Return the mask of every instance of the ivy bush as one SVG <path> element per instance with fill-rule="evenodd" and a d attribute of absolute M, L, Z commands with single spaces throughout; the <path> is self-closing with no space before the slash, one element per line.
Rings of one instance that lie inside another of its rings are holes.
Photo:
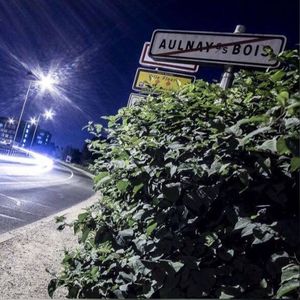
<path fill-rule="evenodd" d="M 68 297 L 93 298 L 241 298 L 295 297 L 299 288 L 299 256 L 298 203 L 299 199 L 298 186 L 300 164 L 299 143 L 300 121 L 299 68 L 299 56 L 295 50 L 280 54 L 281 65 L 280 69 L 263 71 L 241 71 L 236 74 L 232 88 L 223 91 L 218 85 L 199 80 L 194 84 L 184 86 L 177 92 L 148 96 L 147 100 L 132 107 L 120 109 L 117 115 L 106 117 L 109 125 L 105 129 L 99 124 L 90 123 L 88 129 L 98 138 L 90 143 L 90 149 L 98 156 L 91 169 L 95 172 L 95 189 L 101 191 L 102 197 L 97 203 L 78 216 L 73 229 L 79 237 L 79 245 L 76 251 L 65 251 L 61 272 L 50 282 L 48 290 L 51 297 L 58 286 L 65 286 L 68 290 Z"/>

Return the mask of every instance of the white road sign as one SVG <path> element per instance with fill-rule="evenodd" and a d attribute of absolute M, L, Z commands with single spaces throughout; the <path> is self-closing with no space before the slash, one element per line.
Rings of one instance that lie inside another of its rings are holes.
<path fill-rule="evenodd" d="M 147 96 L 145 95 L 143 95 L 135 93 L 131 93 L 129 97 L 127 106 L 132 106 L 139 102 L 144 101 L 146 100 Z"/>
<path fill-rule="evenodd" d="M 259 67 L 276 67 L 279 63 L 275 60 L 271 60 L 268 54 L 268 48 L 273 50 L 274 54 L 278 54 L 283 51 L 286 43 L 286 37 L 281 35 L 266 35 L 235 33 L 218 33 L 189 31 L 155 30 L 152 36 L 149 54 L 152 58 L 156 60 L 189 63 L 206 63 L 236 65 Z"/>
<path fill-rule="evenodd" d="M 191 73 L 195 73 L 199 70 L 199 66 L 195 64 L 190 64 L 176 63 L 168 62 L 156 61 L 152 59 L 149 55 L 150 42 L 145 42 L 143 48 L 139 62 L 142 66 L 146 66 L 151 67 L 166 69 L 180 71 Z"/>

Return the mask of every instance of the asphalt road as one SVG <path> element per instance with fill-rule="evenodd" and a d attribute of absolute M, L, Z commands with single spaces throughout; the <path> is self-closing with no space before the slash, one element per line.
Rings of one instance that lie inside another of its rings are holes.
<path fill-rule="evenodd" d="M 24 174 L 20 175 L 12 174 L 0 170 L 0 234 L 25 225 L 65 209 L 86 199 L 94 194 L 92 187 L 92 180 L 81 172 L 73 170 L 65 166 L 59 164 L 55 164 L 52 170 L 46 173 L 37 175 L 29 175 Z M 11 170 L 15 170 L 19 167 L 16 163 L 15 169 L 13 164 L 7 164 Z M 0 162 L 0 166 L 4 169 L 5 164 Z"/>

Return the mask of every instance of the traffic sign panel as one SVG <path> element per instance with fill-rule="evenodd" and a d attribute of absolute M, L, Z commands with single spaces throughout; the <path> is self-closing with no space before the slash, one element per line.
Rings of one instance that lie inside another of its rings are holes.
<path fill-rule="evenodd" d="M 181 71 L 192 73 L 196 73 L 198 71 L 199 67 L 198 65 L 194 64 L 190 64 L 176 63 L 168 62 L 156 61 L 152 59 L 149 55 L 150 42 L 143 43 L 144 44 L 139 63 L 144 66 L 148 66 L 158 68 Z"/>
<path fill-rule="evenodd" d="M 129 97 L 127 106 L 132 106 L 139 102 L 147 100 L 146 99 L 146 95 L 143 95 L 135 93 L 131 93 Z"/>
<path fill-rule="evenodd" d="M 281 35 L 268 35 L 229 33 L 219 33 L 188 31 L 155 30 L 152 36 L 149 54 L 153 59 L 164 61 L 191 63 L 207 63 L 262 67 L 276 67 L 280 63 L 269 57 L 267 48 L 272 50 L 274 54 L 278 54 L 283 51 L 286 43 L 286 37 Z"/>
<path fill-rule="evenodd" d="M 135 77 L 132 89 L 138 91 L 144 92 L 148 92 L 155 88 L 158 91 L 174 91 L 178 90 L 180 86 L 192 83 L 195 79 L 195 76 L 186 75 L 182 74 L 165 72 L 152 70 L 150 69 L 138 68 Z"/>

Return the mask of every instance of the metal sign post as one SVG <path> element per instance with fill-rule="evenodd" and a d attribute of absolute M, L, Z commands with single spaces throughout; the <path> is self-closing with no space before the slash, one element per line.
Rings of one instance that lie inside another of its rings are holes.
<path fill-rule="evenodd" d="M 221 81 L 220 83 L 220 87 L 224 89 L 231 87 L 233 80 L 234 77 L 233 66 L 229 65 L 225 67 L 225 70 L 223 74 L 222 75 Z M 245 26 L 241 25 L 237 25 L 235 29 L 234 33 L 244 33 L 246 29 Z"/>

